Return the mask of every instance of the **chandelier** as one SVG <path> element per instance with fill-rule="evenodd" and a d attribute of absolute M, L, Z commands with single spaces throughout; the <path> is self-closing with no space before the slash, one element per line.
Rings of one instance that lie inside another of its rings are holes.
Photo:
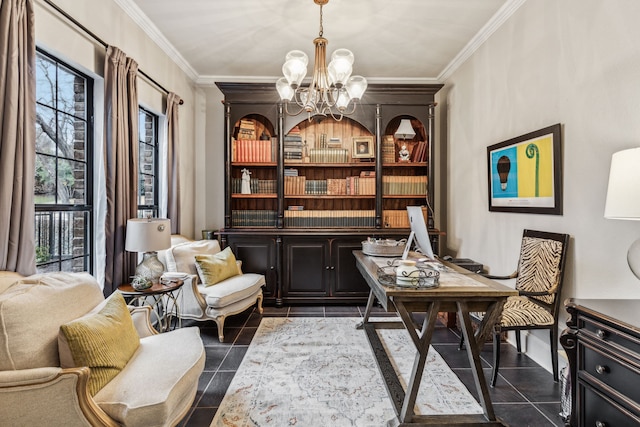
<path fill-rule="evenodd" d="M 305 53 L 299 50 L 292 50 L 287 54 L 282 69 L 284 76 L 277 80 L 276 87 L 281 99 L 284 103 L 286 113 L 290 115 L 298 115 L 303 111 L 307 111 L 309 121 L 314 117 L 326 117 L 330 115 L 336 120 L 341 120 L 343 115 L 355 112 L 356 104 L 362 97 L 367 87 L 367 82 L 364 77 L 357 75 L 351 76 L 354 59 L 353 53 L 347 49 L 341 48 L 333 52 L 330 64 L 326 66 L 326 48 L 328 41 L 323 35 L 323 18 L 322 7 L 330 0 L 313 0 L 320 8 L 320 21 L 319 36 L 313 40 L 315 47 L 315 59 L 312 80 L 308 87 L 302 87 L 301 84 L 307 73 L 308 57 Z M 299 108 L 298 112 L 290 112 L 287 105 L 293 101 Z"/>

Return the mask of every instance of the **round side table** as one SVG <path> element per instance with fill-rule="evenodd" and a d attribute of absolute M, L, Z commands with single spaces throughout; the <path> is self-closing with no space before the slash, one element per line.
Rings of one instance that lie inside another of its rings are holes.
<path fill-rule="evenodd" d="M 130 283 L 119 285 L 118 290 L 130 304 L 140 306 L 146 305 L 151 306 L 153 315 L 158 323 L 158 331 L 163 332 L 170 330 L 175 316 L 177 327 L 181 327 L 180 308 L 178 300 L 184 282 L 181 279 L 166 283 L 154 283 L 150 288 L 142 290 L 137 290 L 132 287 Z"/>

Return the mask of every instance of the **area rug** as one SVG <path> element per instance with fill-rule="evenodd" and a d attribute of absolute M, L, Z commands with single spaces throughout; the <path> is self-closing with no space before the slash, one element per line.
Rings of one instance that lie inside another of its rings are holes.
<path fill-rule="evenodd" d="M 355 328 L 361 318 L 263 318 L 261 323 L 239 368 L 230 385 L 212 422 L 211 427 L 300 426 L 304 427 L 335 426 L 381 427 L 395 416 L 381 376 L 364 332 Z M 482 408 L 435 350 L 430 348 L 415 412 L 423 415 L 446 414 L 482 414 Z M 382 341 L 393 357 L 395 368 L 400 373 L 404 387 L 412 369 L 415 349 L 407 332 L 401 329 L 378 330 Z"/>

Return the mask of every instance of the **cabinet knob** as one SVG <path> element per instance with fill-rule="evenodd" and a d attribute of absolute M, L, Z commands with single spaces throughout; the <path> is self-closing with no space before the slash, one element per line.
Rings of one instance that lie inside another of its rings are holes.
<path fill-rule="evenodd" d="M 270 269 L 271 270 L 275 270 L 275 266 L 271 266 Z"/>
<path fill-rule="evenodd" d="M 597 427 L 605 427 L 608 425 L 604 422 L 599 420 L 596 420 L 595 425 Z"/>
<path fill-rule="evenodd" d="M 331 270 L 335 270 L 335 267 L 333 266 L 331 266 Z"/>
<path fill-rule="evenodd" d="M 609 372 L 609 370 L 607 366 L 603 365 L 597 365 L 595 368 L 596 372 L 599 374 L 604 374 L 608 372 Z"/>
<path fill-rule="evenodd" d="M 604 339 L 607 335 L 606 331 L 600 329 L 597 331 L 597 335 L 600 339 Z"/>
<path fill-rule="evenodd" d="M 330 266 L 326 266 L 325 268 L 326 270 L 330 270 Z"/>

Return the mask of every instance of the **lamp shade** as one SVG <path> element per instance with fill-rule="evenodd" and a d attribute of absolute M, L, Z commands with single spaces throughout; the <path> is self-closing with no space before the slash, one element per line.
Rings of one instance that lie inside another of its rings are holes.
<path fill-rule="evenodd" d="M 394 135 L 395 138 L 402 139 L 412 139 L 416 134 L 413 128 L 409 119 L 402 119 L 399 126 Z"/>
<path fill-rule="evenodd" d="M 640 147 L 620 151 L 613 154 L 611 164 L 607 195 L 605 207 L 604 217 L 612 219 L 635 220 L 640 220 Z"/>
<path fill-rule="evenodd" d="M 171 245 L 171 228 L 169 219 L 149 218 L 150 219 L 140 218 L 136 218 L 127 220 L 125 247 L 126 250 L 132 252 L 146 252 L 157 251 L 169 248 Z"/>

